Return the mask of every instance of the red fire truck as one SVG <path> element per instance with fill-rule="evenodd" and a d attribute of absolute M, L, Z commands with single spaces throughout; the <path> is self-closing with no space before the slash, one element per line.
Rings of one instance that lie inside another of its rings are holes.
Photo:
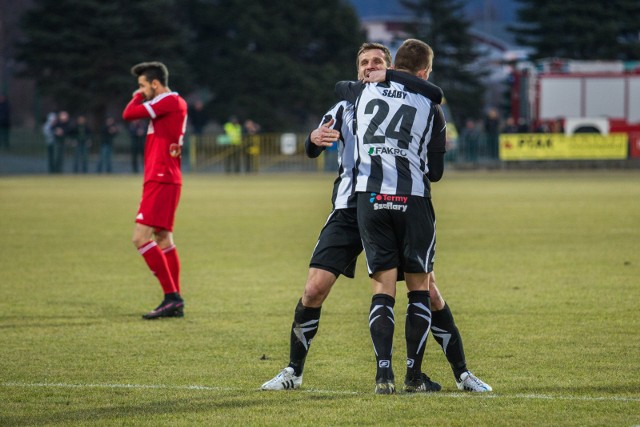
<path fill-rule="evenodd" d="M 640 61 L 586 61 L 559 59 L 548 59 L 534 63 L 523 63 L 516 66 L 512 74 L 511 97 L 511 114 L 515 122 L 523 119 L 531 124 L 532 129 L 542 129 L 553 132 L 561 125 L 566 135 L 591 132 L 606 135 L 613 133 L 624 133 L 628 135 L 630 157 L 640 157 Z"/>

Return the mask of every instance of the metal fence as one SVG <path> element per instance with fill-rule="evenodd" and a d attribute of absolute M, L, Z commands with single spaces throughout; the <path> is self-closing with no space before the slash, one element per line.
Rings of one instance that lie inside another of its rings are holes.
<path fill-rule="evenodd" d="M 183 148 L 183 171 L 190 172 L 244 174 L 283 172 L 320 172 L 337 173 L 337 152 L 336 148 L 327 150 L 316 159 L 309 159 L 304 153 L 304 144 L 307 134 L 284 133 L 266 133 L 244 137 L 241 144 L 231 145 L 218 133 L 207 133 L 201 136 L 187 134 Z M 486 134 L 480 133 L 472 140 L 457 140 L 448 144 L 445 160 L 449 169 L 504 168 L 508 169 L 587 168 L 640 168 L 640 158 L 630 158 L 626 160 L 556 161 L 534 161 L 502 162 L 498 160 L 495 143 L 491 143 Z M 21 174 L 45 174 L 49 172 L 49 150 L 41 133 L 32 129 L 11 129 L 9 146 L 0 146 L 0 175 Z M 142 158 L 135 158 L 132 142 L 127 132 L 120 132 L 115 139 L 112 152 L 112 173 L 129 173 L 142 170 Z M 73 140 L 65 142 L 63 173 L 76 173 L 77 151 Z M 99 173 L 100 143 L 98 136 L 88 148 L 88 173 Z M 133 164 L 137 160 L 137 169 Z"/>
<path fill-rule="evenodd" d="M 329 170 L 333 171 L 337 168 L 336 163 L 332 163 L 330 167 L 326 156 L 321 156 L 316 159 L 309 159 L 304 153 L 304 141 L 308 135 L 291 133 L 283 134 L 274 134 L 263 134 L 244 137 L 241 144 L 235 145 L 228 144 L 224 138 L 220 138 L 221 135 L 209 134 L 201 136 L 191 135 L 183 148 L 183 157 L 188 162 L 190 170 L 197 171 L 235 173 L 280 172 L 294 171 L 301 172 Z"/>
<path fill-rule="evenodd" d="M 184 172 L 237 173 L 300 172 L 335 171 L 337 167 L 336 151 L 329 151 L 327 156 L 321 156 L 316 159 L 308 159 L 304 152 L 304 142 L 307 134 L 263 134 L 245 137 L 240 145 L 226 144 L 219 134 L 191 135 L 186 136 L 182 155 Z M 49 172 L 49 160 L 50 152 L 43 136 L 36 131 L 23 129 L 16 129 L 11 131 L 9 147 L 0 147 L 0 174 L 36 174 Z M 111 157 L 111 173 L 130 173 L 135 171 L 134 161 L 138 163 L 137 169 L 142 170 L 142 159 L 134 157 L 133 143 L 127 134 L 121 133 L 114 140 Z M 64 143 L 62 173 L 74 173 L 76 169 L 77 148 L 75 142 L 70 139 Z M 97 173 L 101 155 L 99 136 L 93 140 L 88 148 L 88 173 Z"/>
<path fill-rule="evenodd" d="M 183 171 L 188 172 L 237 173 L 305 172 L 328 172 L 335 173 L 337 169 L 337 149 L 327 150 L 316 159 L 309 159 L 304 152 L 304 144 L 307 134 L 284 133 L 266 133 L 244 137 L 240 145 L 230 145 L 220 134 L 208 133 L 200 136 L 187 133 L 183 150 Z M 49 154 L 43 135 L 35 129 L 12 129 L 10 139 L 9 147 L 0 147 L 0 174 L 36 174 L 48 172 L 48 158 Z M 450 144 L 445 160 L 452 166 L 463 168 L 496 165 L 497 161 L 487 148 L 486 138 L 482 134 L 472 151 L 456 144 Z M 128 133 L 122 131 L 115 139 L 112 152 L 112 173 L 130 173 L 135 170 L 132 146 Z M 97 173 L 100 159 L 100 137 L 94 139 L 88 150 L 88 173 Z M 75 169 L 76 148 L 72 139 L 65 142 L 63 173 L 74 173 Z M 143 169 L 140 163 L 138 169 Z"/>

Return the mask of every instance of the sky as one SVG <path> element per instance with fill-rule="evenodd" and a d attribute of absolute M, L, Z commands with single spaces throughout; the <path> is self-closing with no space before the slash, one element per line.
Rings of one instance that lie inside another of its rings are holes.
<path fill-rule="evenodd" d="M 466 5 L 467 12 L 470 19 L 479 19 L 487 13 L 493 13 L 497 21 L 508 22 L 512 22 L 515 20 L 517 5 L 516 0 L 462 0 Z M 399 0 L 348 0 L 354 6 L 358 14 L 362 18 L 371 17 L 375 16 L 402 15 L 406 13 Z"/>

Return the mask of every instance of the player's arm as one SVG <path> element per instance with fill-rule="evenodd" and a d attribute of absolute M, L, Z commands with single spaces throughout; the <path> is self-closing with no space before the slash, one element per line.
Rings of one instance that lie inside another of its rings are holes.
<path fill-rule="evenodd" d="M 364 82 L 358 81 L 341 81 L 335 84 L 335 93 L 339 99 L 344 100 L 352 104 L 355 104 L 355 102 L 358 97 L 362 92 L 365 86 Z"/>
<path fill-rule="evenodd" d="M 369 75 L 365 80 L 367 82 L 376 83 L 386 81 L 393 81 L 402 84 L 410 90 L 424 96 L 437 104 L 441 104 L 443 97 L 443 92 L 441 88 L 428 81 L 406 72 L 389 69 L 385 70 L 379 70 L 371 71 Z"/>
<path fill-rule="evenodd" d="M 335 123 L 335 119 L 329 114 L 324 116 L 321 126 L 311 132 L 305 141 L 305 152 L 309 158 L 317 158 L 326 148 L 330 146 L 336 141 L 341 138 L 340 132 L 332 128 Z"/>
<path fill-rule="evenodd" d="M 386 79 L 400 83 L 409 89 L 424 96 L 437 104 L 441 104 L 443 97 L 443 92 L 441 88 L 428 81 L 406 72 L 388 69 L 386 71 Z"/>
<path fill-rule="evenodd" d="M 431 182 L 437 182 L 442 178 L 444 170 L 444 157 L 446 150 L 446 122 L 443 111 L 440 105 L 434 105 L 435 113 L 432 131 L 432 135 L 428 145 L 427 158 L 429 170 L 427 176 Z"/>
<path fill-rule="evenodd" d="M 137 90 L 123 111 L 122 118 L 127 121 L 130 121 L 138 119 L 146 119 L 153 118 L 149 110 L 144 103 L 144 97 L 142 93 Z"/>

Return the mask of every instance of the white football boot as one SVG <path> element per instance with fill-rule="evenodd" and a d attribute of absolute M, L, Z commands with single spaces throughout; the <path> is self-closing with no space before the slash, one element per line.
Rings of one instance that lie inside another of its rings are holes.
<path fill-rule="evenodd" d="M 261 387 L 262 390 L 290 390 L 297 389 L 301 386 L 303 375 L 295 376 L 294 369 L 290 367 L 286 367 L 277 375 L 272 379 L 264 383 Z"/>
<path fill-rule="evenodd" d="M 460 381 L 456 381 L 458 389 L 461 390 L 475 392 L 488 392 L 492 391 L 492 387 L 479 379 L 470 372 L 467 371 L 460 375 Z"/>

